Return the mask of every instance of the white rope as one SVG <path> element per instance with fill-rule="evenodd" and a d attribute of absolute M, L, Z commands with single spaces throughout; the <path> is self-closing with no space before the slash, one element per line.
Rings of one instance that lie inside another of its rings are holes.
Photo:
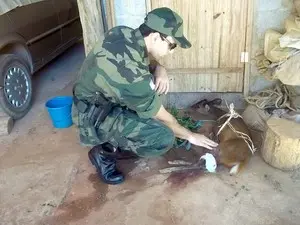
<path fill-rule="evenodd" d="M 220 120 L 225 117 L 229 117 L 225 122 L 221 128 L 219 130 L 217 134 L 218 136 L 220 133 L 224 128 L 230 121 L 232 118 L 236 118 L 241 117 L 239 114 L 234 111 L 234 105 L 235 104 L 231 103 L 229 108 L 227 103 L 227 101 L 226 104 L 229 110 L 229 112 L 218 119 L 219 120 Z"/>
<path fill-rule="evenodd" d="M 219 120 L 225 117 L 229 117 L 228 118 L 225 122 L 221 127 L 218 132 L 217 135 L 217 137 L 227 124 L 231 129 L 232 131 L 236 133 L 238 137 L 242 138 L 246 143 L 247 144 L 249 149 L 252 153 L 253 155 L 256 150 L 253 143 L 251 139 L 248 135 L 236 130 L 229 121 L 233 118 L 238 118 L 238 117 L 242 118 L 243 117 L 236 112 L 235 112 L 234 108 L 234 104 L 232 103 L 231 102 L 230 107 L 228 107 L 227 101 L 226 104 L 230 112 L 224 115 L 217 120 Z"/>

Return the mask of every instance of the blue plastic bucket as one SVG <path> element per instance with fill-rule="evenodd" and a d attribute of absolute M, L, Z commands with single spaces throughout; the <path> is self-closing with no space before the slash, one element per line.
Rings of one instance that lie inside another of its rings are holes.
<path fill-rule="evenodd" d="M 73 99 L 71 96 L 59 96 L 51 99 L 47 101 L 45 105 L 52 121 L 53 126 L 56 128 L 67 128 L 71 126 L 73 124 L 71 112 Z"/>

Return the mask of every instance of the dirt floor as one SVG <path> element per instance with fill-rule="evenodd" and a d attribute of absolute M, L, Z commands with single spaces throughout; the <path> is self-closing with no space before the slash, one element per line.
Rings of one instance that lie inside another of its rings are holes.
<path fill-rule="evenodd" d="M 0 170 L 0 224 L 6 225 L 25 224 L 58 225 L 62 224 L 79 225 L 85 224 L 120 225 L 127 224 L 133 225 L 194 224 L 213 225 L 218 224 L 231 225 L 235 224 L 252 225 L 260 224 L 269 225 L 286 225 L 299 224 L 300 218 L 300 171 L 284 172 L 270 167 L 262 160 L 259 151 L 253 157 L 244 172 L 237 176 L 230 176 L 227 169 L 215 174 L 208 174 L 196 170 L 179 173 L 163 174 L 161 170 L 172 166 L 167 163 L 176 160 L 183 160 L 193 162 L 198 159 L 198 151 L 181 149 L 174 149 L 162 157 L 151 159 L 139 159 L 121 160 L 118 164 L 126 176 L 126 182 L 117 186 L 104 185 L 98 178 L 95 169 L 90 163 L 87 156 L 88 149 L 79 144 L 75 126 L 68 129 L 54 129 L 44 108 L 44 99 L 54 95 L 71 94 L 72 79 L 66 74 L 67 78 L 56 78 L 69 80 L 54 93 L 49 91 L 35 104 L 31 114 L 27 115 L 16 127 L 12 135 L 1 139 Z M 69 65 L 70 69 L 68 73 L 77 70 L 82 58 L 79 52 L 79 57 L 73 59 L 79 63 Z M 203 127 L 205 132 L 209 124 Z M 61 72 L 54 70 L 54 74 Z M 40 91 L 47 90 L 41 87 Z"/>

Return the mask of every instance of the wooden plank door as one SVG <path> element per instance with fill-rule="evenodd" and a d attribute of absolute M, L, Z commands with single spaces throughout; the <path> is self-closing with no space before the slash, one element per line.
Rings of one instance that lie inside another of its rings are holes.
<path fill-rule="evenodd" d="M 171 92 L 243 92 L 244 83 L 247 85 L 245 74 L 245 67 L 244 58 L 247 62 L 247 53 L 243 54 L 246 50 L 249 34 L 248 27 L 249 29 L 249 5 L 252 0 L 149 0 L 147 6 L 147 11 L 159 7 L 167 6 L 181 15 L 184 21 L 184 33 L 193 45 L 189 50 L 177 48 L 173 54 L 164 58 L 159 62 L 168 67 L 171 85 Z"/>

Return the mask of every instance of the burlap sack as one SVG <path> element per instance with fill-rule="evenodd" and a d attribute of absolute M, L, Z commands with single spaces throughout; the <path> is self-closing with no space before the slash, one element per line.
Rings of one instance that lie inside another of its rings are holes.
<path fill-rule="evenodd" d="M 295 30 L 292 30 L 286 33 L 280 38 L 279 39 L 280 43 L 280 47 L 282 48 L 286 48 L 286 47 L 298 49 L 300 50 L 300 29 L 299 31 Z"/>
<path fill-rule="evenodd" d="M 293 49 L 287 48 L 281 48 L 280 45 L 279 38 L 283 37 L 281 36 L 283 35 L 278 32 L 270 29 L 266 31 L 265 36 L 264 51 L 265 57 L 274 63 L 276 62 L 280 62 L 285 61 L 291 54 L 292 56 Z"/>
<path fill-rule="evenodd" d="M 272 116 L 264 110 L 262 110 L 253 105 L 248 105 L 245 110 L 242 114 L 243 119 L 249 128 L 255 130 L 259 131 L 264 132 L 266 128 L 266 121 Z"/>
<path fill-rule="evenodd" d="M 288 85 L 295 86 L 299 86 L 300 84 L 300 54 L 299 54 L 289 58 L 289 59 L 276 68 L 273 74 L 273 76 L 275 79 L 279 79 L 283 84 Z"/>
<path fill-rule="evenodd" d="M 291 15 L 285 19 L 284 24 L 286 31 L 287 32 L 289 32 L 293 30 L 300 31 L 300 17 L 296 17 L 293 15 Z"/>
<path fill-rule="evenodd" d="M 300 17 L 296 17 L 292 15 L 285 20 L 285 23 L 286 33 L 279 37 L 280 47 L 283 48 L 289 47 L 292 48 L 300 49 Z"/>
<path fill-rule="evenodd" d="M 265 111 L 260 109 L 253 105 L 248 105 L 244 112 L 242 114 L 243 119 L 248 127 L 250 131 L 252 140 L 256 149 L 260 151 L 264 138 L 264 133 L 267 128 L 266 121 L 272 116 Z"/>

